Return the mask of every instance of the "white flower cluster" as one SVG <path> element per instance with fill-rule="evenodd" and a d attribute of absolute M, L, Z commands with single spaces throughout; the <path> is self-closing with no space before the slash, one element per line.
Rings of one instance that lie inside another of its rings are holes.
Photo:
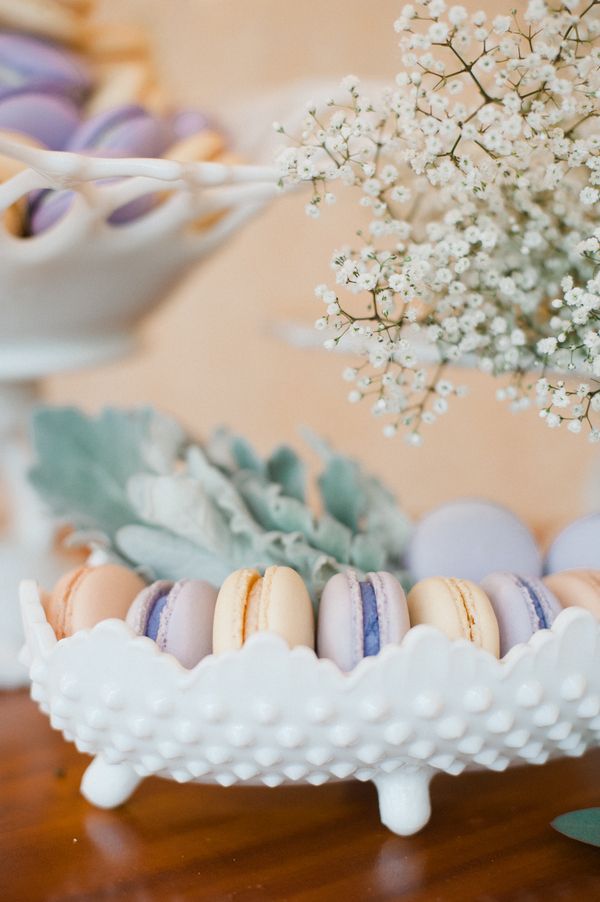
<path fill-rule="evenodd" d="M 309 108 L 300 140 L 285 146 L 278 158 L 283 185 L 312 180 L 314 192 L 306 212 L 317 217 L 323 205 L 333 202 L 338 185 L 356 190 L 364 219 L 353 244 L 333 253 L 336 287 L 319 286 L 316 293 L 326 307 L 316 326 L 330 331 L 325 346 L 355 347 L 362 360 L 344 375 L 355 383 L 349 400 L 371 399 L 374 414 L 385 418 L 384 434 L 393 435 L 402 427 L 412 445 L 422 442 L 422 428 L 447 410 L 449 397 L 461 393 L 444 374 L 448 364 L 473 360 L 486 373 L 509 376 L 509 386 L 498 393 L 517 410 L 537 402 L 548 425 L 578 432 L 587 424 L 593 441 L 600 437 L 592 416 L 600 410 L 600 0 L 567 0 L 553 4 L 531 0 L 524 13 L 492 17 L 438 0 L 424 0 L 405 6 L 394 26 L 400 37 L 403 68 L 392 87 L 368 97 L 354 76 L 343 80 L 346 102 L 329 101 L 322 110 Z M 436 366 L 424 367 L 423 347 L 435 350 Z M 587 381 L 570 386 L 569 372 Z M 568 380 L 552 380 L 558 370 Z"/>

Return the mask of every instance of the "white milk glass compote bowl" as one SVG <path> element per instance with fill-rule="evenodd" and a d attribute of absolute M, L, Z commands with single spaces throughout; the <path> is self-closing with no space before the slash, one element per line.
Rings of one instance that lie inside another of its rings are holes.
<path fill-rule="evenodd" d="M 18 580 L 32 574 L 42 582 L 52 582 L 64 566 L 53 550 L 53 523 L 43 515 L 26 482 L 28 455 L 25 427 L 42 378 L 53 373 L 96 364 L 127 354 L 134 345 L 137 326 L 164 298 L 186 271 L 221 245 L 277 193 L 277 174 L 271 167 L 204 162 L 182 163 L 164 159 L 101 159 L 71 153 L 42 151 L 0 138 L 0 153 L 20 161 L 25 168 L 0 186 L 0 275 L 2 290 L 0 305 L 0 479 L 8 499 L 9 528 L 0 544 L 0 603 L 5 625 L 0 642 L 0 687 L 24 682 L 25 672 L 16 661 L 23 637 L 15 597 Z M 75 197 L 66 215 L 49 230 L 33 238 L 16 237 L 4 227 L 4 211 L 34 191 L 50 188 L 73 190 Z M 124 225 L 110 225 L 112 212 L 146 194 L 155 194 L 157 202 L 147 214 Z"/>

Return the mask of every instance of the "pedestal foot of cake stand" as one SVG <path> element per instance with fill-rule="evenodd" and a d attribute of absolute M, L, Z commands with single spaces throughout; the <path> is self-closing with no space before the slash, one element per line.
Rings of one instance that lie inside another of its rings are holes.
<path fill-rule="evenodd" d="M 412 767 L 406 766 L 388 774 L 382 774 L 373 780 L 378 792 L 381 822 L 393 832 L 399 835 L 407 836 L 416 833 L 426 825 L 430 818 L 431 808 L 429 786 L 434 771 L 426 767 Z"/>
<path fill-rule="evenodd" d="M 101 756 L 97 756 L 85 771 L 81 784 L 82 795 L 90 802 L 98 807 L 108 809 L 116 807 L 124 803 L 133 793 L 142 779 L 129 763 L 113 764 L 108 764 Z"/>

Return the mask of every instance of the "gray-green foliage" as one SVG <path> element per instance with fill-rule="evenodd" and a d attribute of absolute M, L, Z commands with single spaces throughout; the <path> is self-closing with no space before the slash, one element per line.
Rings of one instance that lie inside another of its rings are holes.
<path fill-rule="evenodd" d="M 408 535 L 409 522 L 390 493 L 377 479 L 364 473 L 358 464 L 311 435 L 308 439 L 324 464 L 318 482 L 322 510 L 317 516 L 307 504 L 305 464 L 292 448 L 281 447 L 265 460 L 243 439 L 220 429 L 204 446 L 194 442 L 175 421 L 148 408 L 130 411 L 108 409 L 94 419 L 73 408 L 42 409 L 34 416 L 33 431 L 37 461 L 30 475 L 34 485 L 55 514 L 73 524 L 76 529 L 102 534 L 111 551 L 155 578 L 197 577 L 220 583 L 234 569 L 245 566 L 289 565 L 303 576 L 314 598 L 330 576 L 350 565 L 360 571 L 388 569 L 401 575 L 401 557 Z"/>

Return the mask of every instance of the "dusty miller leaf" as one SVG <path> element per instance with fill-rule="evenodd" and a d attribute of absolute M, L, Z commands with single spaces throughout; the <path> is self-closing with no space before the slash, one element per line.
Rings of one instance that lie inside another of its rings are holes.
<path fill-rule="evenodd" d="M 185 441 L 185 434 L 178 424 L 150 408 L 127 411 L 107 408 L 97 417 L 89 417 L 73 407 L 40 409 L 33 416 L 33 440 L 36 462 L 30 473 L 31 482 L 56 516 L 68 518 L 75 527 L 98 529 L 112 539 L 118 527 L 138 520 L 128 498 L 126 489 L 129 478 L 137 472 L 170 472 Z"/>

